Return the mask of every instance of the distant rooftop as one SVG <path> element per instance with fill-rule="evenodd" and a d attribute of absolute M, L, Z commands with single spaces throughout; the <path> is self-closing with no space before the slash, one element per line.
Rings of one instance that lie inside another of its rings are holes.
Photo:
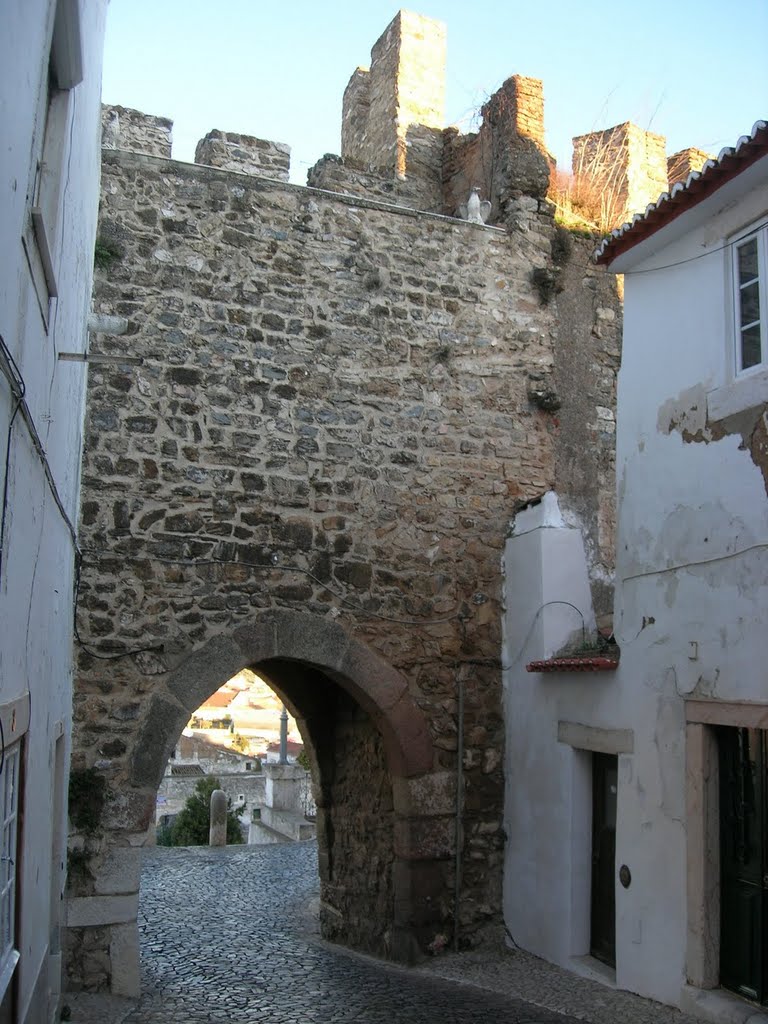
<path fill-rule="evenodd" d="M 188 777 L 202 776 L 205 774 L 203 768 L 199 765 L 173 764 L 171 766 L 171 776 Z"/>

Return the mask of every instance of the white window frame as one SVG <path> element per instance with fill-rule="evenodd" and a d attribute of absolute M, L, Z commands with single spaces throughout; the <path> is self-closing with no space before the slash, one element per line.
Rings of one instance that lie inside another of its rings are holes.
<path fill-rule="evenodd" d="M 768 401 L 768 214 L 763 213 L 760 218 L 724 239 L 724 274 L 726 286 L 726 337 L 724 341 L 724 382 L 707 393 L 707 416 L 710 421 L 718 421 L 749 409 L 756 408 Z M 758 242 L 758 270 L 761 338 L 761 361 L 750 367 L 742 368 L 740 291 L 738 271 L 738 247 L 751 237 L 756 237 Z"/>
<path fill-rule="evenodd" d="M 72 91 L 83 79 L 83 64 L 79 0 L 57 0 L 51 44 L 48 58 L 38 121 L 39 125 L 30 180 L 28 226 L 22 239 L 44 323 L 47 330 L 50 300 L 58 296 L 55 250 L 59 235 L 70 122 L 73 116 Z"/>
<path fill-rule="evenodd" d="M 768 364 L 768 218 L 761 222 L 753 225 L 730 240 L 731 252 L 733 316 L 733 342 L 734 372 L 736 379 L 758 372 Z M 741 305 L 740 301 L 741 291 L 738 264 L 739 250 L 744 244 L 752 239 L 756 240 L 756 248 L 758 264 L 756 281 L 758 285 L 759 305 L 759 320 L 754 322 L 759 325 L 760 335 L 760 360 L 747 368 L 742 365 L 743 349 L 742 342 Z"/>
<path fill-rule="evenodd" d="M 0 779 L 0 812 L 2 816 L 0 839 L 0 999 L 4 998 L 12 979 L 20 956 L 16 943 L 16 919 L 17 867 L 21 757 L 21 742 L 19 741 L 4 749 Z"/>

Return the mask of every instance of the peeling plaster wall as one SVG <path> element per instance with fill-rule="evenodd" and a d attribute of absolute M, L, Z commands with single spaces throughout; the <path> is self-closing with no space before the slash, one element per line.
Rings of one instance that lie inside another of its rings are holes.
<path fill-rule="evenodd" d="M 0 94 L 13 100 L 3 104 L 3 141 L 0 164 L 2 266 L 0 270 L 0 333 L 25 381 L 27 405 L 47 455 L 50 471 L 70 520 L 76 522 L 86 371 L 83 363 L 58 360 L 59 353 L 84 351 L 97 211 L 99 172 L 98 123 L 102 45 L 106 0 L 82 0 L 79 4 L 84 79 L 70 90 L 59 92 L 49 122 L 51 136 L 61 139 L 63 176 L 57 202 L 46 207 L 46 227 L 55 243 L 51 256 L 59 297 L 49 301 L 30 221 L 31 190 L 45 126 L 48 68 L 56 5 L 52 0 L 3 5 L 0 39 Z M 0 376 L 0 429 L 3 451 L 10 431 L 10 456 L 0 475 L 7 471 L 8 497 L 0 588 L 0 704 L 5 752 L 1 784 L 5 787 L 9 769 L 8 751 L 24 732 L 22 802 L 26 792 L 28 812 L 19 823 L 19 853 L 12 852 L 17 865 L 17 1010 L 13 1020 L 36 1022 L 52 1019 L 58 997 L 60 962 L 58 939 L 66 830 L 65 807 L 71 724 L 74 549 L 72 539 L 54 500 L 21 412 L 12 416 L 16 403 L 5 375 Z"/>
<path fill-rule="evenodd" d="M 506 550 L 507 603 L 504 674 L 507 721 L 505 826 L 509 836 L 505 867 L 505 920 L 516 942 L 556 963 L 583 972 L 579 957 L 588 953 L 591 843 L 591 751 L 616 752 L 619 766 L 616 869 L 626 863 L 633 879 L 626 890 L 616 881 L 616 985 L 680 1007 L 690 996 L 687 978 L 718 984 L 689 953 L 699 947 L 714 964 L 707 893 L 692 890 L 689 875 L 710 856 L 686 818 L 702 780 L 694 774 L 686 783 L 686 701 L 738 709 L 739 722 L 758 726 L 766 711 L 768 644 L 763 616 L 768 603 L 768 514 L 765 443 L 768 373 L 758 372 L 738 381 L 733 378 L 728 238 L 767 213 L 768 159 L 763 159 L 690 213 L 613 267 L 626 272 L 622 367 L 619 375 L 616 462 L 618 483 L 615 629 L 622 657 L 616 672 L 584 675 L 525 673 L 525 662 L 548 656 L 566 637 L 566 622 L 548 636 L 544 611 L 531 629 L 513 589 L 523 579 L 534 607 L 554 598 L 581 603 L 569 595 L 587 573 L 550 556 L 566 523 L 542 522 L 530 533 L 516 526 Z"/>
<path fill-rule="evenodd" d="M 765 197 L 750 195 L 636 268 L 641 271 L 698 256 L 709 249 L 709 254 L 658 273 L 633 273 L 626 277 L 624 362 L 619 381 L 618 485 L 620 546 L 617 555 L 617 575 L 623 583 L 617 595 L 617 623 L 625 655 L 648 646 L 640 658 L 648 673 L 673 672 L 678 695 L 733 700 L 765 700 L 765 682 L 754 669 L 768 654 L 759 608 L 765 608 L 768 553 L 768 506 L 760 448 L 752 442 L 764 423 L 768 388 L 758 375 L 734 382 L 730 368 L 732 356 L 729 279 L 730 251 L 722 248 L 726 238 L 767 211 Z M 726 389 L 737 396 L 742 391 L 746 407 L 732 416 L 719 416 L 717 402 Z M 688 644 L 698 644 L 698 659 L 690 660 Z M 641 628 L 652 616 L 652 629 Z"/>
<path fill-rule="evenodd" d="M 678 1005 L 686 975 L 686 903 L 685 766 L 685 699 L 706 698 L 732 702 L 765 702 L 767 685 L 760 669 L 768 654 L 763 618 L 768 598 L 768 506 L 763 474 L 746 442 L 764 418 L 768 392 L 733 418 L 714 416 L 717 397 L 733 386 L 732 339 L 728 237 L 767 211 L 764 194 L 749 193 L 728 203 L 722 193 L 714 199 L 715 210 L 698 210 L 700 223 L 625 276 L 625 326 L 623 364 L 619 379 L 617 465 L 619 503 L 615 629 L 623 652 L 618 684 L 632 702 L 636 736 L 635 778 L 620 797 L 622 819 L 616 857 L 643 863 L 645 878 L 633 870 L 634 885 L 618 899 L 617 938 L 630 953 L 618 971 L 623 986 Z M 644 723 L 645 742 L 639 742 L 637 721 Z"/>

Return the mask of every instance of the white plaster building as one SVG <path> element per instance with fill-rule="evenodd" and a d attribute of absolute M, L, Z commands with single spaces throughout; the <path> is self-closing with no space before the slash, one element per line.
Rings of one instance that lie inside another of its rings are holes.
<path fill-rule="evenodd" d="M 507 758 L 505 920 L 515 942 L 551 961 L 715 1020 L 765 1022 L 768 991 L 768 543 L 768 125 L 760 121 L 748 136 L 602 244 L 598 260 L 625 277 L 624 341 L 617 416 L 618 525 L 614 627 L 622 657 L 615 671 L 526 673 L 525 664 L 552 656 L 591 613 L 580 531 L 560 517 L 554 495 L 518 516 L 505 555 L 508 595 L 505 629 L 505 695 L 508 726 Z"/>
<path fill-rule="evenodd" d="M 75 538 L 86 368 L 82 358 L 86 345 L 99 182 L 99 104 L 106 0 L 14 0 L 3 4 L 0 37 L 0 121 L 4 129 L 0 154 L 0 361 L 1 485 L 4 489 L 0 549 L 0 774 L 3 822 L 0 868 L 0 1021 L 38 1023 L 58 1019 L 61 960 L 59 936 L 66 853 L 66 815 L 72 707 L 72 651 Z"/>

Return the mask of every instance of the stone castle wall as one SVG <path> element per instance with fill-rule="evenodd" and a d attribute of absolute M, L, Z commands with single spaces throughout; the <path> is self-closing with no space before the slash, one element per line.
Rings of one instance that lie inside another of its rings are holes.
<path fill-rule="evenodd" d="M 231 653 L 232 637 L 267 636 L 269 616 L 300 613 L 371 652 L 352 661 L 371 682 L 359 703 L 348 680 L 316 667 L 336 663 L 319 626 L 300 636 L 277 659 L 254 662 L 295 714 L 315 767 L 324 934 L 375 952 L 398 956 L 452 935 L 456 857 L 462 861 L 458 927 L 461 945 L 474 945 L 499 921 L 502 855 L 501 556 L 513 513 L 552 488 L 586 535 L 597 613 L 609 611 L 614 517 L 613 415 L 621 313 L 612 279 L 590 266 L 590 250 L 555 227 L 546 194 L 551 162 L 544 150 L 541 83 L 515 76 L 487 103 L 479 135 L 465 138 L 439 129 L 434 74 L 445 38 L 430 51 L 431 22 L 401 13 L 373 49 L 371 73 L 356 72 L 345 95 L 343 158 L 323 158 L 304 189 L 286 183 L 288 147 L 230 133 L 209 132 L 192 165 L 142 153 L 164 124 L 136 111 L 106 115 L 100 231 L 115 259 L 97 274 L 94 308 L 128 319 L 127 335 L 92 337 L 89 393 L 81 511 L 83 558 L 77 604 L 79 648 L 73 767 L 99 772 L 110 792 L 100 838 L 73 837 L 89 853 L 94 892 L 115 845 L 133 850 L 151 818 L 163 762 L 154 755 L 175 744 L 174 727 L 203 699 L 243 664 Z M 78 985 L 111 986 L 131 922 L 97 916 L 83 891 L 74 914 Z M 488 188 L 497 228 L 452 219 L 467 182 Z M 404 769 L 392 752 L 394 728 L 417 753 Z M 203 668 L 173 675 L 179 659 L 199 652 Z M 409 107 L 397 87 L 407 80 L 416 94 Z"/>
<path fill-rule="evenodd" d="M 113 360 L 91 366 L 82 503 L 83 562 L 78 607 L 80 637 L 101 652 L 163 644 L 188 651 L 275 606 L 333 616 L 401 673 L 427 720 L 437 754 L 435 771 L 456 773 L 458 671 L 464 679 L 465 798 L 462 942 L 474 942 L 499 909 L 503 729 L 500 698 L 500 553 L 514 508 L 556 485 L 561 432 L 558 417 L 535 396 L 555 386 L 558 340 L 556 301 L 545 306 L 532 270 L 551 263 L 552 220 L 541 200 L 520 197 L 509 233 L 203 166 L 105 150 L 100 230 L 122 254 L 98 276 L 95 308 L 128 318 L 127 336 L 93 338 L 92 350 Z M 153 707 L 147 698 L 164 678 L 164 662 L 144 653 L 105 664 L 80 651 L 76 704 L 75 766 L 98 766 L 114 792 L 125 791 L 137 737 Z M 449 914 L 454 828 L 449 812 L 412 841 L 432 866 L 421 879 L 442 914 Z M 329 798 L 319 800 L 319 836 L 329 856 L 344 838 L 354 776 L 337 758 Z M 350 922 L 369 920 L 360 908 L 361 879 L 348 873 L 326 877 L 351 942 L 386 952 L 386 928 L 349 933 Z M 113 806 L 106 821 L 113 834 L 134 835 L 142 813 L 127 800 Z M 392 899 L 381 865 L 394 851 L 384 840 L 375 852 L 376 878 L 365 881 L 379 907 Z M 585 476 L 604 481 L 595 466 L 613 445 L 600 439 L 582 454 Z M 591 493 L 593 519 L 612 514 L 612 486 Z M 592 330 L 601 322 L 590 292 L 583 345 L 602 345 Z M 614 360 L 591 412 L 612 402 Z M 77 937 L 82 951 L 109 933 L 97 930 Z M 375 760 L 370 778 L 388 778 Z"/>

